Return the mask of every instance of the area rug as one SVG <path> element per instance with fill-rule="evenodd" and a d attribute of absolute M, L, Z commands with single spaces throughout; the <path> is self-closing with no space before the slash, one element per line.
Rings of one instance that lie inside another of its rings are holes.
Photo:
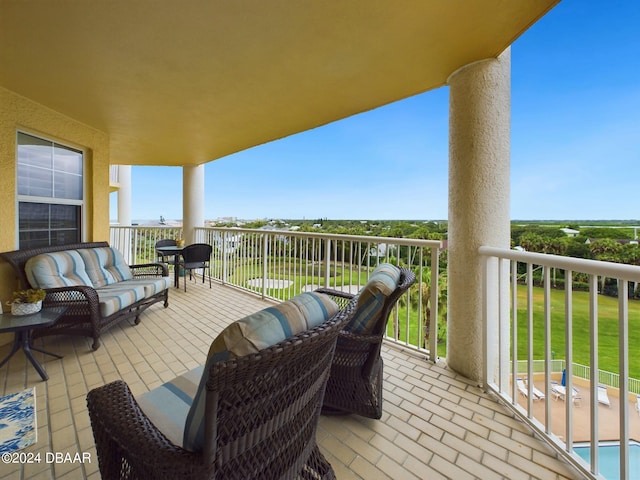
<path fill-rule="evenodd" d="M 35 386 L 23 391 L 11 394 L 0 398 L 0 454 L 12 452 L 26 447 L 36 442 L 37 438 L 36 413 L 36 407 Z"/>

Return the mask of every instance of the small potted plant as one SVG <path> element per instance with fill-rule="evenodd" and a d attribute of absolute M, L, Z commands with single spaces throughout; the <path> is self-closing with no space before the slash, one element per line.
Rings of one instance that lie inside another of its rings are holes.
<path fill-rule="evenodd" d="M 41 289 L 26 289 L 13 292 L 13 299 L 10 303 L 11 307 L 11 313 L 14 315 L 25 315 L 35 313 L 40 311 L 42 307 L 42 302 L 46 296 L 45 290 Z"/>
<path fill-rule="evenodd" d="M 181 237 L 176 239 L 176 246 L 180 248 L 184 247 L 185 245 L 185 240 Z"/>

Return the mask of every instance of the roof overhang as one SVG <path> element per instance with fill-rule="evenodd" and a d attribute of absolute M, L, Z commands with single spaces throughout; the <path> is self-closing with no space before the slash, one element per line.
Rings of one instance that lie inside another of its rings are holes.
<path fill-rule="evenodd" d="M 560 0 L 410 0 L 399 2 L 384 0 L 298 1 L 272 0 L 172 0 L 28 1 L 0 0 L 0 85 L 110 135 L 111 163 L 139 165 L 198 165 L 232 153 L 357 114 L 444 85 L 449 75 L 463 65 L 496 56 Z"/>

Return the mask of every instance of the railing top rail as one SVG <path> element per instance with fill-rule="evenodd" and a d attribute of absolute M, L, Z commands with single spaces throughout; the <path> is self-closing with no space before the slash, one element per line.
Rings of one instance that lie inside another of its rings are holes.
<path fill-rule="evenodd" d="M 306 232 L 283 230 L 272 230 L 250 229 L 219 227 L 202 227 L 198 229 L 240 233 L 267 234 L 285 235 L 296 237 L 315 237 L 319 239 L 328 239 L 357 241 L 367 243 L 392 243 L 397 245 L 416 246 L 435 248 L 442 249 L 442 242 L 438 240 L 431 240 L 373 236 L 336 234 L 312 232 Z"/>
<path fill-rule="evenodd" d="M 167 229 L 171 229 L 173 230 L 178 229 L 182 229 L 182 225 L 155 225 L 151 226 L 147 225 L 113 225 L 113 224 L 109 226 L 112 229 L 118 229 L 141 230 L 146 230 Z"/>
<path fill-rule="evenodd" d="M 527 263 L 555 268 L 559 268 L 572 271 L 620 279 L 629 281 L 640 282 L 640 266 L 595 260 L 577 258 L 548 254 L 529 252 L 524 252 L 515 250 L 485 246 L 481 246 L 479 249 L 479 254 L 487 257 L 497 257 Z"/>

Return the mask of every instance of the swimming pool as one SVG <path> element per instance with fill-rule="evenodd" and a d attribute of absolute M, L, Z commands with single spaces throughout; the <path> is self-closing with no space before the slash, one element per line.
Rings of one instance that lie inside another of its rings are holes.
<path fill-rule="evenodd" d="M 598 448 L 599 472 L 608 480 L 619 480 L 620 476 L 620 446 L 619 442 L 602 442 Z M 640 479 L 640 443 L 630 441 L 629 446 L 629 479 Z M 590 464 L 590 444 L 576 444 L 573 451 Z"/>

